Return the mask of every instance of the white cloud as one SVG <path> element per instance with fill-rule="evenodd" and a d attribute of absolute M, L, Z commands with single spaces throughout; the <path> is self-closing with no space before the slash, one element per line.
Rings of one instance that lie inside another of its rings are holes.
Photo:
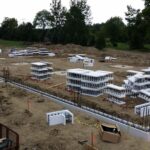
<path fill-rule="evenodd" d="M 2 0 L 0 4 L 0 21 L 1 23 L 5 16 L 6 17 L 15 17 L 20 22 L 25 21 L 25 22 L 29 21 L 32 22 L 37 12 L 43 9 L 45 9 L 49 10 L 50 6 L 50 2 L 53 0 Z M 123 18 L 124 18 L 124 13 L 125 13 L 127 9 L 126 8 L 127 5 L 131 5 L 136 8 L 143 8 L 143 1 L 141 0 L 88 0 L 88 3 L 91 7 L 93 22 L 95 22 L 99 23 L 104 22 L 113 16 L 119 16 Z M 70 0 L 62 0 L 63 5 L 69 7 Z"/>
<path fill-rule="evenodd" d="M 125 16 L 125 12 L 127 11 L 127 5 L 131 5 L 135 8 L 137 9 L 139 8 L 143 8 L 144 4 L 142 0 L 89 0 L 89 3 L 91 7 L 93 19 L 94 22 L 104 22 L 110 18 L 111 17 L 115 16 L 119 16 L 123 18 L 123 20 Z"/>

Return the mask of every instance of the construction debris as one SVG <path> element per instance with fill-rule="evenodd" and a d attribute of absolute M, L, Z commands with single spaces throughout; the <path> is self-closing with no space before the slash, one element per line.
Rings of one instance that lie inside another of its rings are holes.
<path fill-rule="evenodd" d="M 103 141 L 114 143 L 119 143 L 121 138 L 121 133 L 119 127 L 116 125 L 111 124 L 101 123 L 100 126 L 100 131 L 99 129 L 100 136 Z"/>

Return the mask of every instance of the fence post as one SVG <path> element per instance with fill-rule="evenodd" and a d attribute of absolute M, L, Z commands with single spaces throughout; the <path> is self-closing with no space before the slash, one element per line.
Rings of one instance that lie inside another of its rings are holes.
<path fill-rule="evenodd" d="M 10 139 L 9 138 L 9 130 L 6 126 L 6 138 Z"/>
<path fill-rule="evenodd" d="M 17 133 L 16 140 L 16 150 L 19 150 L 19 135 Z"/>
<path fill-rule="evenodd" d="M 2 124 L 0 124 L 0 138 L 2 138 Z"/>

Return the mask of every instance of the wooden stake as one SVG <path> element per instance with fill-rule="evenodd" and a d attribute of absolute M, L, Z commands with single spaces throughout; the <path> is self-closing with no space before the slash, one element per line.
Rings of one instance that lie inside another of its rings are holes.
<path fill-rule="evenodd" d="M 27 100 L 28 111 L 30 112 L 30 107 L 31 105 L 30 100 Z"/>
<path fill-rule="evenodd" d="M 91 132 L 91 146 L 93 147 L 94 146 L 93 137 L 93 132 Z"/>

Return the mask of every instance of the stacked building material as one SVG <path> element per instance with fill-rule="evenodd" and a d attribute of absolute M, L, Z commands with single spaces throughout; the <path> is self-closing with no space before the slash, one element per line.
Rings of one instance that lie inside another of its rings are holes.
<path fill-rule="evenodd" d="M 108 100 L 120 105 L 123 104 L 125 104 L 125 101 L 126 91 L 124 87 L 121 87 L 113 84 L 109 84 L 108 86 L 107 84 L 107 87 L 105 91 L 105 92 L 108 96 L 107 100 L 108 98 Z"/>
<path fill-rule="evenodd" d="M 45 80 L 50 78 L 52 74 L 53 68 L 52 69 L 52 64 L 47 62 L 37 62 L 30 64 L 32 65 L 31 68 L 31 74 L 33 79 L 41 80 Z"/>
<path fill-rule="evenodd" d="M 79 92 L 79 93 L 84 95 L 95 96 L 95 97 L 103 94 L 103 92 L 109 82 L 113 79 L 112 72 L 97 70 L 99 71 L 95 71 L 82 69 L 76 68 L 78 69 L 71 69 L 67 70 L 67 86 L 69 90 L 71 90 Z"/>

